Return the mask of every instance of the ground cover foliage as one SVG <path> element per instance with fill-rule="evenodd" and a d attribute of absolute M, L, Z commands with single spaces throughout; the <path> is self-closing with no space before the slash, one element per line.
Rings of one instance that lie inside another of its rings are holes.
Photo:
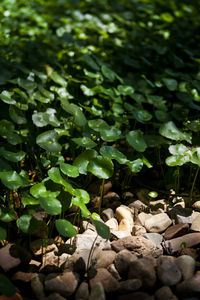
<path fill-rule="evenodd" d="M 11 240 L 15 237 L 31 234 L 39 225 L 39 221 L 32 215 L 41 208 L 47 213 L 46 222 L 50 225 L 55 226 L 59 234 L 65 237 L 72 237 L 77 233 L 67 215 L 72 204 L 79 207 L 82 217 L 92 221 L 100 235 L 109 239 L 109 231 L 98 220 L 98 214 L 90 209 L 90 196 L 86 188 L 97 178 L 104 180 L 111 178 L 121 183 L 121 194 L 125 191 L 127 186 L 134 185 L 136 179 L 145 184 L 146 177 L 150 186 L 151 177 L 156 174 L 152 190 L 159 189 L 168 192 L 171 187 L 178 193 L 182 190 L 191 196 L 188 205 L 192 204 L 193 197 L 198 193 L 198 173 L 200 165 L 200 77 L 200 38 L 198 33 L 200 24 L 199 1 L 156 1 L 140 0 L 124 1 L 88 0 L 82 1 L 2 0 L 0 10 L 1 19 L 0 30 L 0 62 L 1 66 L 0 79 L 0 176 L 1 184 L 0 207 L 0 240 Z"/>

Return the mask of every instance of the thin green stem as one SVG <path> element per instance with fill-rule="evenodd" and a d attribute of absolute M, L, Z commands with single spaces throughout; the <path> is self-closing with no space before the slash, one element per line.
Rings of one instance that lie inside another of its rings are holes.
<path fill-rule="evenodd" d="M 104 186 L 105 180 L 103 177 L 102 183 L 100 195 L 99 210 L 98 209 L 99 212 L 99 216 L 101 212 L 102 198 L 103 200 Z"/>
<path fill-rule="evenodd" d="M 199 165 L 196 171 L 194 179 L 192 185 L 190 192 L 190 202 L 192 200 L 194 187 L 196 182 L 197 178 L 200 168 L 200 167 Z"/>

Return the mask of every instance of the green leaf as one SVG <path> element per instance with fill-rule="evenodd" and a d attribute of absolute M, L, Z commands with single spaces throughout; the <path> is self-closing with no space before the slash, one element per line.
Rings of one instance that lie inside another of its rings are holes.
<path fill-rule="evenodd" d="M 6 296 L 9 297 L 11 297 L 15 295 L 17 291 L 16 287 L 15 287 L 9 279 L 4 274 L 0 274 L 0 293 L 1 293 Z"/>
<path fill-rule="evenodd" d="M 151 198 L 155 198 L 159 195 L 158 194 L 156 191 L 152 191 L 148 193 L 148 197 L 149 195 Z"/>
<path fill-rule="evenodd" d="M 43 127 L 48 125 L 48 123 L 45 119 L 44 117 L 44 113 L 40 112 L 41 113 L 37 113 L 35 112 L 32 116 L 32 120 L 35 126 L 36 125 L 38 127 Z"/>
<path fill-rule="evenodd" d="M 30 192 L 33 197 L 37 198 L 42 194 L 43 194 L 47 191 L 45 186 L 44 183 L 45 182 L 41 182 L 39 183 L 38 183 L 34 185 L 30 188 Z"/>
<path fill-rule="evenodd" d="M 143 137 L 143 132 L 140 130 L 133 130 L 135 131 L 131 131 L 126 135 L 126 139 L 127 141 L 133 148 L 139 152 L 144 152 L 146 150 L 147 146 L 145 141 Z"/>
<path fill-rule="evenodd" d="M 15 213 L 14 209 L 10 208 L 6 208 L 2 209 L 2 212 L 0 216 L 0 220 L 6 223 L 8 223 L 16 219 L 16 211 Z"/>
<path fill-rule="evenodd" d="M 169 89 L 167 90 L 174 91 L 176 90 L 178 86 L 178 82 L 174 79 L 167 78 L 163 78 L 162 80 L 167 88 Z"/>
<path fill-rule="evenodd" d="M 10 105 L 9 110 L 9 114 L 11 118 L 15 123 L 19 125 L 26 124 L 27 122 L 27 120 L 23 111 L 12 105 Z"/>
<path fill-rule="evenodd" d="M 60 75 L 56 72 L 55 71 L 51 73 L 50 78 L 56 83 L 62 86 L 62 87 L 66 87 L 67 85 L 67 81 Z"/>
<path fill-rule="evenodd" d="M 128 95 L 132 95 L 134 92 L 134 88 L 132 86 L 124 85 L 118 85 L 117 90 L 118 88 L 119 93 L 126 96 Z"/>
<path fill-rule="evenodd" d="M 98 234 L 98 235 L 107 240 L 110 239 L 110 231 L 109 227 L 100 221 L 96 220 L 92 220 L 92 222 L 94 225 Z"/>
<path fill-rule="evenodd" d="M 115 72 L 114 72 L 109 68 L 105 65 L 102 65 L 101 68 L 102 74 L 108 79 L 112 82 L 114 81 L 116 76 Z"/>
<path fill-rule="evenodd" d="M 98 132 L 99 132 L 104 129 L 106 130 L 107 129 L 109 130 L 110 127 L 109 126 L 104 120 L 100 119 L 97 119 L 93 120 L 89 120 L 88 123 L 89 127 Z"/>
<path fill-rule="evenodd" d="M 152 116 L 148 111 L 144 110 L 138 110 L 134 112 L 133 113 L 134 116 L 138 122 L 143 123 L 150 121 L 152 118 Z"/>
<path fill-rule="evenodd" d="M 65 237 L 71 238 L 72 237 L 76 235 L 77 233 L 77 232 L 72 224 L 68 221 L 64 219 L 59 219 L 58 221 L 57 219 L 55 223 L 56 227 L 57 231 L 58 229 L 59 234 Z"/>
<path fill-rule="evenodd" d="M 59 184 L 63 185 L 65 189 L 65 191 L 69 192 L 70 194 L 74 194 L 74 190 L 72 186 L 64 179 L 60 173 L 59 168 L 54 167 L 52 168 L 48 171 L 48 175 L 51 180 L 56 183 Z"/>
<path fill-rule="evenodd" d="M 115 148 L 111 146 L 104 146 L 100 148 L 100 151 L 101 155 L 111 160 L 114 159 L 119 163 L 121 164 L 125 164 L 128 161 L 125 155 Z"/>
<path fill-rule="evenodd" d="M 60 163 L 60 168 L 63 173 L 68 176 L 71 177 L 75 178 L 79 176 L 79 171 L 77 167 L 69 164 L 64 163 Z"/>
<path fill-rule="evenodd" d="M 60 152 L 62 148 L 62 147 L 58 142 L 59 135 L 54 130 L 51 130 L 44 132 L 38 136 L 37 135 L 36 142 L 41 148 L 42 148 L 50 152 Z"/>
<path fill-rule="evenodd" d="M 189 150 L 185 145 L 181 144 L 175 144 L 177 145 L 173 145 L 169 146 L 169 152 L 174 155 L 184 155 L 190 152 L 189 151 Z"/>
<path fill-rule="evenodd" d="M 0 168 L 1 172 L 9 171 L 13 170 L 12 169 L 8 163 L 4 160 L 0 158 Z"/>
<path fill-rule="evenodd" d="M 64 110 L 73 116 L 73 120 L 75 124 L 81 127 L 85 126 L 87 122 L 87 121 L 84 114 L 79 106 L 75 105 L 77 104 L 70 103 L 65 99 L 61 99 L 61 105 Z"/>
<path fill-rule="evenodd" d="M 143 164 L 147 166 L 148 168 L 152 168 L 153 167 L 151 163 L 149 161 L 144 155 L 142 158 Z"/>
<path fill-rule="evenodd" d="M 31 215 L 27 215 L 25 214 L 21 216 L 17 221 L 17 223 L 16 221 L 18 227 L 22 232 L 27 233 L 31 233 L 38 227 L 39 223 L 39 221 Z"/>
<path fill-rule="evenodd" d="M 142 159 L 135 159 L 137 160 L 127 162 L 126 165 L 128 165 L 131 171 L 131 172 L 136 173 L 140 172 L 143 166 L 143 162 Z"/>
<path fill-rule="evenodd" d="M 87 168 L 89 172 L 90 172 L 97 177 L 103 179 L 107 179 L 113 176 L 114 167 L 112 162 L 110 159 L 100 156 L 96 156 L 98 157 L 91 158 L 93 159 L 89 161 L 88 168 Z"/>
<path fill-rule="evenodd" d="M 99 67 L 96 63 L 92 57 L 86 54 L 83 56 L 83 57 L 84 62 L 87 62 L 85 63 L 93 69 L 93 70 L 98 71 L 99 69 Z"/>
<path fill-rule="evenodd" d="M 16 102 L 12 97 L 14 93 L 12 92 L 10 92 L 5 90 L 3 91 L 2 91 L 0 95 L 0 99 L 5 103 L 8 104 L 12 104 L 12 105 L 16 103 Z"/>
<path fill-rule="evenodd" d="M 82 201 L 86 204 L 90 202 L 90 197 L 88 193 L 86 193 L 88 192 L 82 189 L 77 189 L 74 191 L 74 195 L 77 197 L 81 198 Z"/>
<path fill-rule="evenodd" d="M 61 214 L 62 206 L 59 200 L 58 200 L 54 197 L 47 197 L 41 196 L 43 197 L 39 197 L 38 199 L 41 206 L 48 214 L 52 215 L 56 215 Z"/>
<path fill-rule="evenodd" d="M 181 166 L 188 162 L 189 162 L 190 159 L 189 156 L 173 155 L 168 157 L 167 158 L 165 161 L 168 166 Z"/>
<path fill-rule="evenodd" d="M 6 229 L 1 226 L 0 227 L 0 241 L 5 240 L 6 240 L 7 236 L 7 234 Z M 1 289 L 0 291 L 1 293 Z"/>
<path fill-rule="evenodd" d="M 15 190 L 19 188 L 24 186 L 24 183 L 22 177 L 15 171 L 6 171 L 4 172 L 0 172 L 0 178 L 2 182 L 8 189 Z"/>
<path fill-rule="evenodd" d="M 159 133 L 163 136 L 170 139 L 178 141 L 184 140 L 190 143 L 191 143 L 191 135 L 187 133 L 185 133 L 179 130 L 174 123 L 175 122 L 169 121 L 161 126 L 159 130 Z"/>
<path fill-rule="evenodd" d="M 97 156 L 97 152 L 94 150 L 86 150 L 86 151 L 77 156 L 72 164 L 78 168 L 80 174 L 84 174 L 86 175 L 88 170 L 87 169 L 88 165 L 90 161 L 91 160 L 95 157 Z"/>
<path fill-rule="evenodd" d="M 108 129 L 101 129 L 100 132 L 101 137 L 104 141 L 111 142 L 115 141 L 120 138 L 121 132 L 122 131 L 117 128 L 113 126 Z"/>
<path fill-rule="evenodd" d="M 87 208 L 82 197 L 76 196 L 78 197 L 73 197 L 72 200 L 72 204 L 73 204 L 79 207 L 81 211 L 81 213 L 84 218 L 88 218 L 91 214 L 89 210 Z"/>
<path fill-rule="evenodd" d="M 73 141 L 78 145 L 87 149 L 90 149 L 96 146 L 97 146 L 97 144 L 89 138 L 87 137 L 83 137 L 81 138 L 72 138 Z"/>
<path fill-rule="evenodd" d="M 4 147 L 0 147 L 0 156 L 2 156 L 8 160 L 14 162 L 18 162 L 20 161 L 25 157 L 26 153 L 24 151 L 14 152 L 9 151 L 5 150 L 5 148 Z"/>
<path fill-rule="evenodd" d="M 22 193 L 22 202 L 24 207 L 26 207 L 28 205 L 34 205 L 32 206 L 36 205 L 39 205 L 38 199 L 37 199 L 33 197 L 27 193 Z"/>

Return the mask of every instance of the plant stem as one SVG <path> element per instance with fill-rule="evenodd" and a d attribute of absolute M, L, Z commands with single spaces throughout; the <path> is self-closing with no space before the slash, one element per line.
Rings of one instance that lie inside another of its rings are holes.
<path fill-rule="evenodd" d="M 91 258 L 95 243 L 98 237 L 98 233 L 94 240 L 89 253 L 87 265 L 87 272 L 88 272 L 90 264 L 90 262 Z"/>
<path fill-rule="evenodd" d="M 192 185 L 190 193 L 190 202 L 192 200 L 193 194 L 194 186 L 196 182 L 197 177 L 200 169 L 200 167 L 199 165 L 196 171 L 194 179 Z"/>
<path fill-rule="evenodd" d="M 101 212 L 102 198 L 103 200 L 104 186 L 105 180 L 103 177 L 102 183 L 100 195 L 99 210 L 98 209 L 99 212 L 99 216 Z"/>

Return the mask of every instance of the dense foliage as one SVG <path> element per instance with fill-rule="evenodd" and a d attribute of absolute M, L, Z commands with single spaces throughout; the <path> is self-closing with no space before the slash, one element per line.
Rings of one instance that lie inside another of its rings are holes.
<path fill-rule="evenodd" d="M 123 0 L 114 1 L 98 0 L 73 1 L 55 0 L 2 0 L 0 10 L 1 19 L 0 30 L 1 45 L 0 58 L 1 69 L 0 76 L 0 176 L 1 184 L 0 207 L 0 240 L 9 239 L 9 228 L 16 228 L 20 234 L 33 232 L 40 222 L 34 217 L 34 213 L 42 208 L 47 213 L 46 222 L 53 223 L 60 234 L 66 237 L 72 237 L 77 233 L 67 216 L 67 211 L 73 205 L 78 206 L 83 217 L 91 220 L 97 228 L 98 233 L 108 239 L 109 233 L 98 220 L 98 215 L 90 211 L 86 205 L 90 203 L 90 196 L 87 190 L 88 185 L 95 177 L 104 180 L 116 175 L 121 168 L 127 174 L 145 173 L 148 168 L 159 170 L 158 177 L 165 176 L 162 188 L 167 189 L 170 185 L 179 191 L 180 176 L 186 192 L 190 191 L 191 200 L 200 165 L 200 94 L 200 37 L 198 33 L 200 24 L 199 1 Z M 185 173 L 188 182 L 183 183 Z"/>

